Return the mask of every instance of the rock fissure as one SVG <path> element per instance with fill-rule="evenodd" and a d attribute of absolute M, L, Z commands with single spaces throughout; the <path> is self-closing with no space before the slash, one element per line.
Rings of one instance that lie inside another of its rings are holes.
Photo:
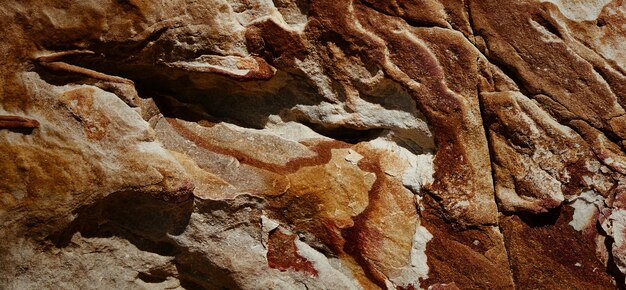
<path fill-rule="evenodd" d="M 128 1 L 9 0 L 0 10 L 0 20 L 7 41 L 0 44 L 0 202 L 0 283 L 3 288 L 268 289 L 623 289 L 626 266 L 626 183 L 624 54 L 626 11 L 620 1 L 476 1 L 288 0 Z"/>

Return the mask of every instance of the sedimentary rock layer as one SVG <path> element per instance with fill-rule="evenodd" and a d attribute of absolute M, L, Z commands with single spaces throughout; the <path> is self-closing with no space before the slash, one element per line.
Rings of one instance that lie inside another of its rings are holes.
<path fill-rule="evenodd" d="M 244 0 L 170 1 L 132 0 L 85 1 L 9 0 L 0 4 L 0 22 L 5 40 L 0 45 L 0 201 L 0 284 L 2 289 L 53 288 L 292 289 L 624 289 L 626 267 L 626 2 L 619 0 L 586 1 L 362 0 Z"/>

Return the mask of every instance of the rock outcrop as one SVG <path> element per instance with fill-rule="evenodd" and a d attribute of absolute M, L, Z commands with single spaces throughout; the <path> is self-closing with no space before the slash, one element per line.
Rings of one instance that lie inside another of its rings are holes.
<path fill-rule="evenodd" d="M 0 22 L 4 35 L 0 48 L 0 226 L 0 288 L 137 289 L 624 289 L 626 280 L 626 2 L 619 0 L 570 1 L 560 0 L 427 0 L 421 1 L 337 0 L 186 0 L 26 1 L 8 0 L 0 5 Z"/>

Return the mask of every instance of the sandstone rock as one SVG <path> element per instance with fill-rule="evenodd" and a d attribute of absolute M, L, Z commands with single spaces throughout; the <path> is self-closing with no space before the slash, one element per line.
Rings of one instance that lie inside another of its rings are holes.
<path fill-rule="evenodd" d="M 0 22 L 5 40 L 0 45 L 0 203 L 0 288 L 274 289 L 624 289 L 626 271 L 626 5 L 622 0 L 582 1 L 547 0 L 517 1 L 242 0 L 174 1 L 127 0 L 111 1 L 7 1 L 0 5 Z"/>

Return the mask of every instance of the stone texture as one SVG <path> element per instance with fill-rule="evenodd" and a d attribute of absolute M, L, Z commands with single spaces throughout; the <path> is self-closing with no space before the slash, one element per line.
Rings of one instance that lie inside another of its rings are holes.
<path fill-rule="evenodd" d="M 0 23 L 5 41 L 0 44 L 0 201 L 0 289 L 56 288 L 84 289 L 625 289 L 626 263 L 626 2 L 618 0 L 587 1 L 541 0 L 512 1 L 249 0 L 165 1 L 135 0 L 85 1 L 9 0 L 0 4 Z"/>

